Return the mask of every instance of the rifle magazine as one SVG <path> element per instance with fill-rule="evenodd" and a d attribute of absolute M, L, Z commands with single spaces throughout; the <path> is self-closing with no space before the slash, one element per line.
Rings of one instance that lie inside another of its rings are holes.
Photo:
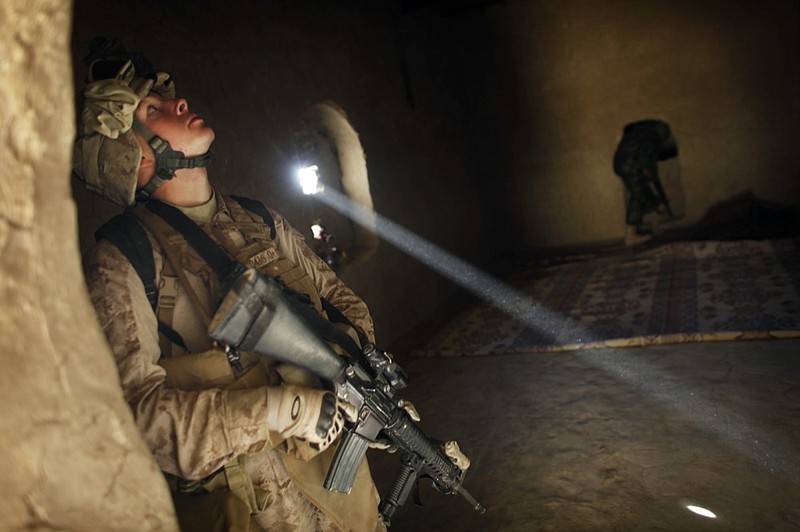
<path fill-rule="evenodd" d="M 369 440 L 360 436 L 353 431 L 347 431 L 341 440 L 337 449 L 323 485 L 328 490 L 343 493 L 350 493 L 357 473 L 360 465 L 365 456 L 369 444 Z"/>

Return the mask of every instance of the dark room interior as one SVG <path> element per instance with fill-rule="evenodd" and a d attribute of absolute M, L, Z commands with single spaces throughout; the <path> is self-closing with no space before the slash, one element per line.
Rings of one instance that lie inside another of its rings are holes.
<path fill-rule="evenodd" d="M 10 472 L 0 513 L 0 528 L 10 530 L 175 530 L 167 486 L 146 487 L 163 479 L 138 436 L 84 285 L 81 262 L 95 241 L 95 230 L 122 209 L 91 192 L 70 171 L 91 39 L 112 36 L 174 77 L 176 92 L 216 131 L 209 176 L 216 191 L 258 199 L 282 214 L 371 310 L 377 341 L 409 375 L 409 386 L 400 393 L 422 414 L 419 427 L 433 438 L 456 441 L 472 462 L 462 485 L 487 511 L 480 513 L 463 496 L 436 492 L 424 478 L 392 518 L 390 531 L 800 530 L 800 291 L 800 163 L 795 150 L 800 131 L 800 4 L 794 0 L 641 2 L 633 0 L 426 0 L 368 1 L 144 0 L 2 1 L 0 68 L 4 97 L 2 154 L 8 177 L 0 181 L 0 284 L 6 304 L 0 314 L 5 363 L 20 370 L 3 378 L 2 465 Z M 643 191 L 619 169 L 631 124 L 658 122 L 668 128 L 668 149 L 651 158 Z M 367 455 L 379 493 L 387 493 L 401 454 L 371 448 Z M 296 171 L 315 163 L 325 190 L 306 196 L 297 184 Z"/>

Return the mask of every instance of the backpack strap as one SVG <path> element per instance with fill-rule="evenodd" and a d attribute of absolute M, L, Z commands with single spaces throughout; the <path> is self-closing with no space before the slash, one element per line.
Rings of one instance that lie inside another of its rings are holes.
<path fill-rule="evenodd" d="M 195 223 L 177 208 L 156 200 L 151 200 L 145 204 L 148 210 L 159 216 L 180 233 L 193 248 L 217 274 L 224 293 L 241 274 L 245 270 L 245 266 L 233 259 L 229 253 L 209 236 Z M 348 320 L 340 311 L 324 298 L 323 303 L 334 318 L 329 320 L 318 314 L 313 305 L 306 295 L 295 291 L 284 284 L 280 279 L 276 279 L 287 298 L 324 339 L 337 344 L 349 351 L 352 356 L 358 357 L 361 352 L 359 346 L 345 333 L 332 323 L 336 321 L 349 325 L 356 331 L 361 341 L 365 340 L 363 333 Z"/>
<path fill-rule="evenodd" d="M 105 239 L 119 249 L 133 267 L 143 284 L 148 301 L 155 313 L 158 303 L 158 290 L 156 282 L 155 262 L 151 243 L 144 228 L 134 214 L 129 211 L 125 211 L 109 220 L 95 232 L 96 242 Z M 158 325 L 158 331 L 170 341 L 186 350 L 186 345 L 179 333 L 171 327 L 159 320 Z"/>
<path fill-rule="evenodd" d="M 158 292 L 152 246 L 140 218 L 131 212 L 127 211 L 107 221 L 95 234 L 97 240 L 106 239 L 116 246 L 133 266 L 143 283 L 148 300 L 155 311 L 158 306 Z M 156 200 L 151 200 L 144 205 L 149 210 L 163 219 L 180 233 L 217 274 L 223 286 L 235 280 L 244 268 L 206 234 L 192 221 L 177 209 Z M 270 235 L 274 240 L 276 233 L 275 223 L 267 208 L 260 201 L 238 196 L 230 196 L 247 210 L 261 217 L 270 228 Z M 356 331 L 362 344 L 366 343 L 366 338 L 362 331 L 354 325 L 334 306 L 325 298 L 320 296 L 324 308 L 331 321 L 349 325 Z M 159 320 L 158 326 L 159 332 L 171 342 L 187 350 L 185 343 L 177 331 Z M 326 327 L 320 327 L 326 333 L 327 339 L 341 345 L 348 343 L 339 334 Z M 284 287 L 287 293 L 294 293 L 288 287 Z M 351 353 L 354 346 L 348 346 Z"/>
<path fill-rule="evenodd" d="M 156 309 L 158 293 L 157 295 L 155 264 L 151 244 L 143 227 L 132 213 L 127 211 L 115 216 L 108 221 L 95 232 L 95 241 L 107 240 L 120 250 L 134 268 L 143 283 L 147 297 L 153 309 Z"/>
<path fill-rule="evenodd" d="M 276 234 L 276 229 L 274 220 L 266 207 L 261 201 L 236 195 L 230 195 L 229 197 L 233 199 L 247 210 L 261 217 L 270 228 L 270 236 L 274 241 Z"/>
<path fill-rule="evenodd" d="M 217 275 L 222 289 L 221 293 L 225 293 L 227 289 L 246 268 L 229 255 L 227 251 L 202 230 L 197 224 L 177 208 L 157 200 L 150 200 L 145 205 L 146 209 L 161 218 L 182 235 L 189 244 Z M 176 270 L 180 270 L 180 262 L 174 265 Z M 179 276 L 182 271 L 178 271 Z"/>

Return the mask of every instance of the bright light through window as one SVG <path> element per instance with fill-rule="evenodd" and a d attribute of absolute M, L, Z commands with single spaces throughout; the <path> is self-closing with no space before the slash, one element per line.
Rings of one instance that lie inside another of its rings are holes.
<path fill-rule="evenodd" d="M 323 187 L 319 184 L 318 165 L 312 165 L 307 167 L 299 169 L 297 173 L 301 188 L 304 194 L 309 195 L 315 194 L 321 191 Z"/>

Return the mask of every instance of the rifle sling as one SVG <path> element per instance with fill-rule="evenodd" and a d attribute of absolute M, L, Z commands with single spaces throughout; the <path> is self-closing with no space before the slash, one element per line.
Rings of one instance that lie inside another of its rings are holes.
<path fill-rule="evenodd" d="M 191 301 L 203 322 L 206 327 L 210 324 L 211 318 L 205 311 L 203 306 L 188 280 L 182 266 L 178 250 L 168 242 L 165 237 L 154 224 L 155 222 L 148 217 L 147 213 L 139 212 L 138 216 L 143 225 L 149 229 L 161 247 L 166 259 L 170 264 Z"/>
<path fill-rule="evenodd" d="M 183 235 L 187 242 L 203 259 L 217 275 L 224 293 L 243 270 L 243 266 L 232 258 L 226 251 L 209 236 L 192 220 L 177 208 L 157 200 L 151 200 L 145 204 L 149 210 L 163 219 L 177 231 Z"/>

